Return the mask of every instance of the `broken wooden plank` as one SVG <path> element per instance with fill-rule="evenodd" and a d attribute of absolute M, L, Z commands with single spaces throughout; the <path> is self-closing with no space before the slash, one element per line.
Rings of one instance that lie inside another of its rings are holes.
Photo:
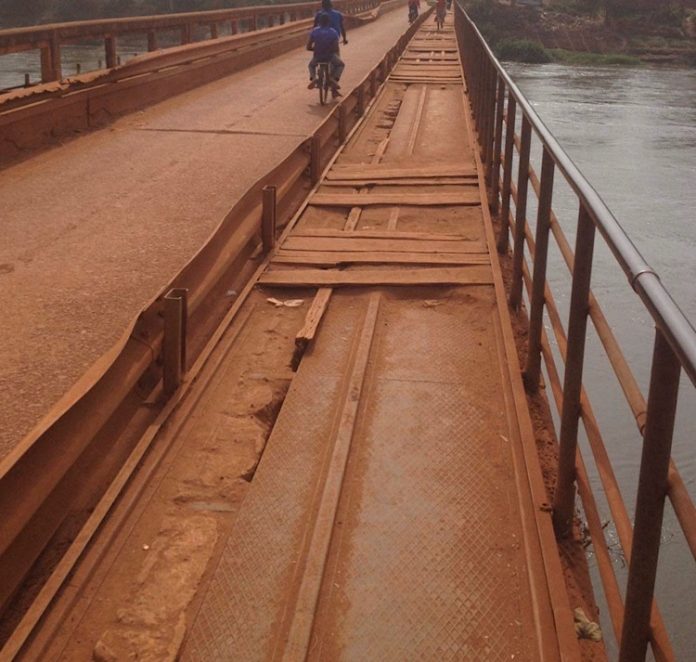
<path fill-rule="evenodd" d="M 359 286 L 405 286 L 428 285 L 489 285 L 493 283 L 491 267 L 478 265 L 466 267 L 416 268 L 410 269 L 333 270 L 319 269 L 289 269 L 266 271 L 260 277 L 258 283 L 279 287 L 304 287 L 309 286 L 332 287 Z"/>
<path fill-rule="evenodd" d="M 291 363 L 293 371 L 297 369 L 299 363 L 307 348 L 314 338 L 327 307 L 332 294 L 332 288 L 320 288 L 317 292 L 307 313 L 305 319 L 303 326 L 297 334 L 295 338 L 295 348 Z"/>
<path fill-rule="evenodd" d="M 326 179 L 331 180 L 336 179 L 341 180 L 356 179 L 384 180 L 405 178 L 418 179 L 427 179 L 437 177 L 454 177 L 477 178 L 477 171 L 474 164 L 450 163 L 416 167 L 410 166 L 399 166 L 360 164 L 335 164 L 327 174 Z"/>
<path fill-rule="evenodd" d="M 306 237 L 289 235 L 282 246 L 282 250 L 319 251 L 342 251 L 363 252 L 368 251 L 399 252 L 442 253 L 483 253 L 487 251 L 484 243 L 477 241 L 455 241 L 439 240 L 399 239 L 393 238 L 389 239 L 353 237 L 342 238 Z"/>
<path fill-rule="evenodd" d="M 281 250 L 273 256 L 272 264 L 290 264 L 324 266 L 330 267 L 346 264 L 441 264 L 460 265 L 489 264 L 490 260 L 488 255 L 484 253 L 429 253 L 407 252 L 382 252 L 378 251 L 354 252 L 328 251 L 324 252 L 304 251 L 287 251 Z"/>
<path fill-rule="evenodd" d="M 375 205 L 430 206 L 481 205 L 481 198 L 478 189 L 471 191 L 462 191 L 431 193 L 372 193 L 365 195 L 358 193 L 348 193 L 344 194 L 332 193 L 316 193 L 310 198 L 309 203 L 316 206 L 362 207 Z"/>

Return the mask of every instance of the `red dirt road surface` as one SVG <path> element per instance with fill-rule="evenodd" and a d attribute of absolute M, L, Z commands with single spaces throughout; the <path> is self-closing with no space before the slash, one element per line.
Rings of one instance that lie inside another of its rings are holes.
<path fill-rule="evenodd" d="M 3 314 L 0 320 L 0 421 L 0 458 L 4 457 L 101 354 L 111 347 L 143 305 L 149 302 L 195 252 L 248 187 L 270 169 L 318 124 L 331 107 L 319 107 L 317 96 L 306 89 L 308 52 L 298 50 L 123 118 L 106 128 L 41 154 L 0 172 L 0 233 L 0 286 L 3 292 Z M 341 48 L 347 65 L 342 86 L 351 90 L 407 28 L 405 13 L 399 9 L 349 33 L 349 45 Z"/>

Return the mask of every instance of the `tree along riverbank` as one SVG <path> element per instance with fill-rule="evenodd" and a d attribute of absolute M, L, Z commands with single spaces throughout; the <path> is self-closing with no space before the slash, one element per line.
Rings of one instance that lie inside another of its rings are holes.
<path fill-rule="evenodd" d="M 696 10 L 673 6 L 667 1 L 657 9 L 608 14 L 603 0 L 558 0 L 543 6 L 519 6 L 499 3 L 492 0 L 470 0 L 466 3 L 467 11 L 500 59 L 532 63 L 557 62 L 569 64 L 610 64 L 637 65 L 644 63 L 696 66 Z"/>

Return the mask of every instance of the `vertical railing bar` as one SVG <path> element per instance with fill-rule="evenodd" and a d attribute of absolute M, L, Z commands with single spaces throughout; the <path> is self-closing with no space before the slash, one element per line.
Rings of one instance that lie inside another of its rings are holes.
<path fill-rule="evenodd" d="M 659 553 L 672 443 L 681 368 L 679 361 L 661 331 L 657 328 L 655 339 L 649 391 L 646 424 L 640 468 L 635 514 L 632 550 L 630 559 L 626 593 L 626 605 L 619 658 L 619 662 L 631 662 L 644 659 L 649 638 L 650 621 Z"/>
<path fill-rule="evenodd" d="M 497 214 L 499 209 L 500 177 L 501 154 L 503 130 L 503 123 L 505 99 L 505 84 L 503 79 L 496 74 L 497 90 L 497 94 L 495 124 L 495 131 L 492 166 L 491 197 L 491 210 L 493 214 Z"/>
<path fill-rule="evenodd" d="M 559 461 L 554 498 L 553 521 L 557 537 L 565 537 L 571 532 L 575 500 L 576 456 L 585 347 L 593 253 L 595 236 L 595 226 L 585 206 L 581 204 L 579 210 L 574 264 L 572 280 L 564 375 L 563 404 L 561 415 L 559 442 Z"/>
<path fill-rule="evenodd" d="M 493 162 L 494 158 L 493 151 L 493 140 L 494 120 L 496 92 L 494 87 L 495 83 L 495 79 L 493 75 L 494 69 L 488 62 L 486 70 L 485 122 L 485 148 L 484 152 L 485 172 L 485 179 L 488 186 L 488 190 L 490 193 Z"/>
<path fill-rule="evenodd" d="M 550 215 L 552 203 L 555 164 L 551 155 L 544 146 L 542 157 L 541 188 L 539 197 L 535 239 L 536 247 L 534 262 L 532 293 L 530 304 L 527 360 L 524 375 L 525 385 L 530 392 L 536 392 L 538 388 L 540 375 L 541 347 L 541 333 L 543 325 L 544 293 L 546 278 L 548 243 L 550 228 Z"/>
<path fill-rule="evenodd" d="M 487 110 L 488 90 L 487 61 L 482 58 L 481 77 L 481 99 L 480 136 L 480 151 L 484 168 L 485 175 L 487 184 L 488 162 L 487 135 L 488 114 Z"/>
<path fill-rule="evenodd" d="M 516 102 L 512 94 L 508 94 L 508 102 L 506 120 L 505 149 L 503 159 L 503 181 L 501 207 L 500 222 L 500 233 L 497 246 L 498 250 L 501 254 L 507 252 L 509 244 L 510 202 L 512 183 L 512 173 L 515 129 L 516 107 Z"/>
<path fill-rule="evenodd" d="M 523 115 L 521 129 L 519 158 L 518 163 L 517 195 L 515 221 L 515 229 L 513 247 L 513 270 L 511 288 L 509 299 L 510 306 L 515 310 L 519 309 L 522 299 L 523 280 L 522 268 L 524 256 L 527 198 L 529 177 L 528 176 L 531 142 L 531 125 L 527 117 Z"/>
<path fill-rule="evenodd" d="M 483 91 L 483 87 L 484 77 L 483 79 L 484 62 L 482 58 L 479 58 L 477 63 L 476 72 L 476 115 L 475 117 L 477 133 L 479 145 L 479 150 L 483 145 L 482 133 L 483 111 L 483 100 L 484 96 Z"/>

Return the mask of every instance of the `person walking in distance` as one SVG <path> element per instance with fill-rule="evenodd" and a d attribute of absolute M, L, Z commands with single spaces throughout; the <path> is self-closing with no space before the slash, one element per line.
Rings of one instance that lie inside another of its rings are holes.
<path fill-rule="evenodd" d="M 347 37 L 344 25 L 343 15 L 340 11 L 333 9 L 331 0 L 322 0 L 322 9 L 315 14 L 314 27 L 319 27 L 320 16 L 323 14 L 328 14 L 330 21 L 330 27 L 332 27 L 342 39 L 344 44 L 348 43 Z"/>

